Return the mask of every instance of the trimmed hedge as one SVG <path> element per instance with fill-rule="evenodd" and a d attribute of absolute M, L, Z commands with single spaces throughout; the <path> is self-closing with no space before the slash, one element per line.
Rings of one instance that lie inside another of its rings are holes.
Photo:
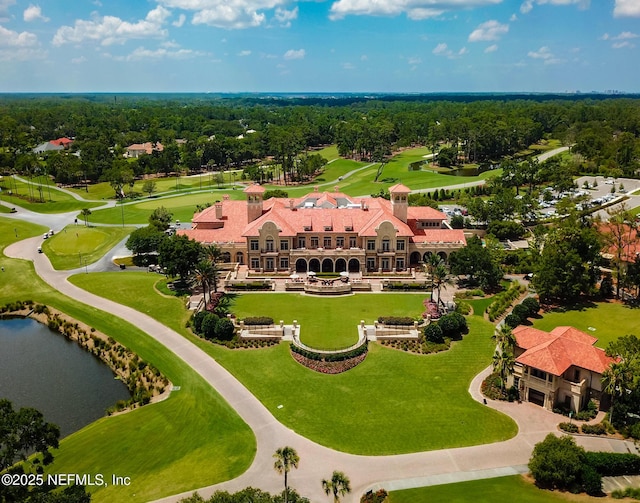
<path fill-rule="evenodd" d="M 586 452 L 586 459 L 588 464 L 594 468 L 597 472 L 603 476 L 611 476 L 636 475 L 640 474 L 640 456 L 628 453 L 596 452 Z"/>
<path fill-rule="evenodd" d="M 386 325 L 393 326 L 409 326 L 414 324 L 414 319 L 410 317 L 383 316 L 378 317 L 378 322 Z"/>
<path fill-rule="evenodd" d="M 496 295 L 493 302 L 486 309 L 489 319 L 492 322 L 504 314 L 504 313 L 519 296 L 525 291 L 525 287 L 518 283 L 514 283 L 506 290 Z"/>
<path fill-rule="evenodd" d="M 272 288 L 270 283 L 259 281 L 261 282 L 241 283 L 236 283 L 229 285 L 228 289 L 237 290 L 268 290 Z"/>
<path fill-rule="evenodd" d="M 561 430 L 570 433 L 577 433 L 579 432 L 579 428 L 577 424 L 564 422 L 558 425 Z"/>
<path fill-rule="evenodd" d="M 247 317 L 242 320 L 246 326 L 267 325 L 273 325 L 274 323 L 273 318 L 264 316 L 257 316 L 255 317 Z"/>
<path fill-rule="evenodd" d="M 368 348 L 366 343 L 359 347 L 351 350 L 337 353 L 322 353 L 304 349 L 297 346 L 292 343 L 290 346 L 292 352 L 296 353 L 308 359 L 312 360 L 330 362 L 335 362 L 342 361 L 357 357 L 367 352 Z"/>
<path fill-rule="evenodd" d="M 389 282 L 384 285 L 384 289 L 393 290 L 423 290 L 427 289 L 427 283 L 411 283 L 393 282 Z"/>

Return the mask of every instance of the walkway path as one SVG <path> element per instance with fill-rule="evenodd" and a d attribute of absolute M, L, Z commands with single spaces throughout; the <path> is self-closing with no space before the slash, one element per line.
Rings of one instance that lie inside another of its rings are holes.
<path fill-rule="evenodd" d="M 39 238 L 32 238 L 11 245 L 4 250 L 9 257 L 32 259 L 36 271 L 45 281 L 64 294 L 129 321 L 160 342 L 188 364 L 216 389 L 254 431 L 257 441 L 257 454 L 249 470 L 234 480 L 197 490 L 206 497 L 219 488 L 234 491 L 250 485 L 274 492 L 282 490 L 282 479 L 273 469 L 273 454 L 277 448 L 288 445 L 297 450 L 301 460 L 299 469 L 289 475 L 291 486 L 313 501 L 326 501 L 320 482 L 335 470 L 342 470 L 350 476 L 353 492 L 346 501 L 356 501 L 366 489 L 381 486 L 389 488 L 414 487 L 445 480 L 453 482 L 473 478 L 521 472 L 528 461 L 533 445 L 551 431 L 556 431 L 557 416 L 530 403 L 519 404 L 490 401 L 488 405 L 514 418 L 520 428 L 517 437 L 504 442 L 453 449 L 382 457 L 360 456 L 343 453 L 319 445 L 297 434 L 277 421 L 269 411 L 231 374 L 200 349 L 172 330 L 140 312 L 79 289 L 67 281 L 68 272 L 54 271 L 45 255 L 36 253 Z M 602 439 L 589 439 L 589 443 L 599 449 L 624 451 L 631 447 L 624 442 Z M 475 399 L 480 401 L 479 385 L 484 375 L 480 375 L 471 383 L 470 392 Z M 172 502 L 179 500 L 184 494 L 166 498 L 160 501 Z"/>

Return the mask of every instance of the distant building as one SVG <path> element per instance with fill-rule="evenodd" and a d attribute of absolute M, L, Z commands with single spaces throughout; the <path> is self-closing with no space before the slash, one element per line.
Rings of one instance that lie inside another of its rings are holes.
<path fill-rule="evenodd" d="M 150 155 L 155 151 L 161 152 L 164 150 L 164 146 L 160 143 L 145 142 L 141 144 L 133 144 L 127 147 L 126 150 L 125 157 L 132 158 L 137 158 L 141 155 L 145 154 Z"/>
<path fill-rule="evenodd" d="M 64 137 L 42 143 L 33 149 L 33 152 L 37 154 L 42 154 L 47 152 L 56 151 L 60 151 L 66 149 L 68 149 L 74 140 Z"/>
<path fill-rule="evenodd" d="M 273 198 L 263 201 L 264 188 L 258 184 L 245 188 L 246 201 L 232 201 L 227 197 L 194 216 L 191 229 L 178 232 L 205 244 L 215 243 L 222 249 L 225 260 L 245 264 L 254 271 L 338 272 L 342 271 L 372 273 L 402 271 L 416 266 L 430 254 L 437 254 L 446 259 L 451 253 L 467 245 L 463 231 L 450 229 L 444 214 L 430 207 L 409 207 L 408 202 L 409 188 L 399 183 L 389 189 L 391 200 L 370 197 L 354 198 L 338 191 L 321 193 L 316 190 L 300 198 L 284 199 Z"/>
<path fill-rule="evenodd" d="M 590 399 L 600 400 L 602 392 L 602 374 L 615 360 L 607 356 L 603 350 L 594 346 L 596 338 L 569 326 L 560 326 L 548 332 L 526 326 L 519 326 L 512 331 L 516 338 L 515 359 L 515 367 L 510 384 L 518 388 L 522 399 L 550 409 L 560 406 L 576 412 L 584 409 Z"/>

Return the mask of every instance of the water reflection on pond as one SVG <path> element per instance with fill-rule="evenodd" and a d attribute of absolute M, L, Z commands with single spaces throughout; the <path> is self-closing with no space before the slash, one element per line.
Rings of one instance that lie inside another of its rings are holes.
<path fill-rule="evenodd" d="M 34 407 L 43 413 L 46 421 L 57 424 L 61 430 L 61 438 L 104 416 L 106 409 L 118 401 L 130 398 L 128 390 L 122 382 L 114 379 L 112 371 L 96 357 L 85 351 L 76 344 L 32 319 L 16 319 L 0 320 L 0 398 L 6 398 L 12 401 L 16 409 L 22 407 Z"/>

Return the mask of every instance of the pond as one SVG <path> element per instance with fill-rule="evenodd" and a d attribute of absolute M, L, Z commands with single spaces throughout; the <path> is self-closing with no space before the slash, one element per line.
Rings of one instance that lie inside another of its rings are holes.
<path fill-rule="evenodd" d="M 114 379 L 114 373 L 97 358 L 60 334 L 29 318 L 0 320 L 0 397 L 11 400 L 15 409 L 22 407 L 34 407 L 44 414 L 45 420 L 58 425 L 61 431 L 61 438 L 82 428 L 106 414 L 106 409 L 120 400 L 128 400 L 131 394 L 122 382 Z"/>

